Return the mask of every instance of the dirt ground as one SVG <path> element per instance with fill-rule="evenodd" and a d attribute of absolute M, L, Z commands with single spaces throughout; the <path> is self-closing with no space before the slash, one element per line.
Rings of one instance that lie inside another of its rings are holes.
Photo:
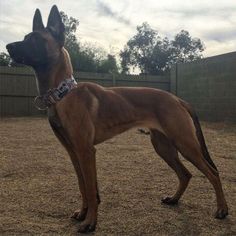
<path fill-rule="evenodd" d="M 177 179 L 174 173 L 155 153 L 149 141 L 149 136 L 141 134 L 136 130 L 129 131 L 97 146 L 97 159 L 98 179 L 102 201 L 99 207 L 98 225 L 96 232 L 92 235 L 236 235 L 236 125 L 220 123 L 203 123 L 203 128 L 211 155 L 221 174 L 221 178 L 231 214 L 226 220 L 216 220 L 212 216 L 216 208 L 214 190 L 205 177 L 189 163 L 181 158 L 194 175 L 179 205 L 174 207 L 162 205 L 159 200 L 164 196 L 174 193 L 177 187 Z M 78 208 L 81 202 L 76 176 L 69 158 L 67 154 L 54 136 L 45 118 L 12 118 L 0 120 L 0 235 L 76 235 L 78 223 L 70 218 L 71 213 Z"/>

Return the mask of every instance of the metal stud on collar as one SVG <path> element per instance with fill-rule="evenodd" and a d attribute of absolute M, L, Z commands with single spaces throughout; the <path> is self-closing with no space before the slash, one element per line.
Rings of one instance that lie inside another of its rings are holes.
<path fill-rule="evenodd" d="M 34 103 L 35 107 L 39 110 L 47 110 L 48 108 L 48 107 L 44 101 L 43 96 L 37 96 L 36 98 L 35 96 Z"/>

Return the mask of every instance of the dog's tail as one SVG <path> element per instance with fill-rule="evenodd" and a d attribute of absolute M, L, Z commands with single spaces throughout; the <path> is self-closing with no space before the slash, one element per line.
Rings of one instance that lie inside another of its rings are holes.
<path fill-rule="evenodd" d="M 196 129 L 196 133 L 199 143 L 200 144 L 202 153 L 207 162 L 217 171 L 218 171 L 216 166 L 211 158 L 206 145 L 199 120 L 195 112 L 191 106 L 187 103 L 184 101 L 180 99 L 180 101 L 181 105 L 185 108 L 190 115 L 194 123 L 194 125 Z"/>

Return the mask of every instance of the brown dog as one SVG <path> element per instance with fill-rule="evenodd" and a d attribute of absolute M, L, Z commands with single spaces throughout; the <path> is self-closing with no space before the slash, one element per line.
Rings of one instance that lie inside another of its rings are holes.
<path fill-rule="evenodd" d="M 228 210 L 217 169 L 210 157 L 207 149 L 198 119 L 191 107 L 184 101 L 167 92 L 150 88 L 105 88 L 92 83 L 75 83 L 71 78 L 73 73 L 69 56 L 64 47 L 64 27 L 57 6 L 52 6 L 46 29 L 43 24 L 40 11 L 36 10 L 33 22 L 33 32 L 25 36 L 24 40 L 6 45 L 12 58 L 17 62 L 32 66 L 36 73 L 41 102 L 48 108 L 49 121 L 54 132 L 69 154 L 77 174 L 83 203 L 81 210 L 74 213 L 73 217 L 81 221 L 79 232 L 86 232 L 93 231 L 96 225 L 98 205 L 100 201 L 97 184 L 95 153 L 95 145 L 100 143 L 131 128 L 139 126 L 146 127 L 150 130 L 151 141 L 156 151 L 177 174 L 179 181 L 178 189 L 173 196 L 164 198 L 162 202 L 166 204 L 176 204 L 186 189 L 191 177 L 190 172 L 183 166 L 178 157 L 178 151 L 207 177 L 215 189 L 217 202 L 217 209 L 215 217 L 221 219 L 226 217 Z"/>

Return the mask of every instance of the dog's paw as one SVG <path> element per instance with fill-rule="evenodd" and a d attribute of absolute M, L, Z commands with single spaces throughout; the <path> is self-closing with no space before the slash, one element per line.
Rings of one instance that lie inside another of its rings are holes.
<path fill-rule="evenodd" d="M 83 223 L 82 222 L 80 226 L 79 224 L 78 233 L 89 233 L 95 231 L 96 227 L 96 223 L 91 223 L 93 224 L 84 222 Z"/>
<path fill-rule="evenodd" d="M 228 214 L 228 209 L 226 208 L 227 209 L 222 208 L 224 209 L 217 209 L 216 213 L 215 214 L 215 218 L 218 219 L 224 219 Z"/>
<path fill-rule="evenodd" d="M 168 197 L 164 197 L 166 198 L 162 198 L 161 202 L 164 204 L 170 205 L 174 205 L 178 204 L 178 200 L 174 198 Z"/>
<path fill-rule="evenodd" d="M 79 210 L 75 211 L 71 217 L 71 218 L 75 219 L 79 221 L 81 221 L 85 220 L 87 214 L 88 208 L 82 208 L 82 210 Z"/>

